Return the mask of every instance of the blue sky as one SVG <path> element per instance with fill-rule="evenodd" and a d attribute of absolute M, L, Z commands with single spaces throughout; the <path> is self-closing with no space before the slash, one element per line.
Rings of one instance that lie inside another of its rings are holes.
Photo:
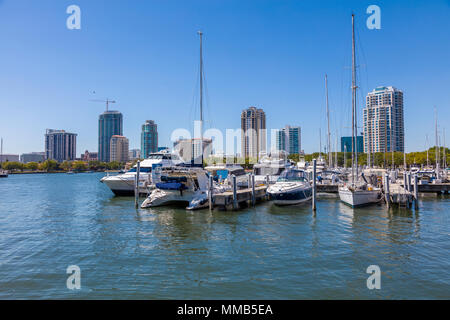
<path fill-rule="evenodd" d="M 124 135 L 128 137 L 132 148 L 140 147 L 140 126 L 148 119 L 155 120 L 159 127 L 160 145 L 170 145 L 170 133 L 177 128 L 191 129 L 193 120 L 198 118 L 197 96 L 198 80 L 198 29 L 204 31 L 204 55 L 207 91 L 205 116 L 206 126 L 220 129 L 240 127 L 240 110 L 253 105 L 265 109 L 268 128 L 280 128 L 287 124 L 302 126 L 302 148 L 307 152 L 318 151 L 320 127 L 324 146 L 326 125 L 324 75 L 328 73 L 332 134 L 349 135 L 350 120 L 351 12 L 356 14 L 360 110 L 366 93 L 379 85 L 392 85 L 404 91 L 406 138 L 406 151 L 423 150 L 427 133 L 431 144 L 434 140 L 434 104 L 438 110 L 441 131 L 449 121 L 450 47 L 450 1 L 276 1 L 212 0 L 160 1 L 44 0 L 38 1 L 0 0 L 0 134 L 4 139 L 4 153 L 43 151 L 45 128 L 64 129 L 78 134 L 77 153 L 97 150 L 98 115 L 105 109 L 103 104 L 88 101 L 109 97 L 119 102 L 113 107 L 124 114 Z M 81 7 L 81 30 L 67 30 L 66 25 L 66 9 L 71 3 Z M 369 30 L 366 26 L 366 7 L 376 3 L 381 9 L 381 30 Z"/>

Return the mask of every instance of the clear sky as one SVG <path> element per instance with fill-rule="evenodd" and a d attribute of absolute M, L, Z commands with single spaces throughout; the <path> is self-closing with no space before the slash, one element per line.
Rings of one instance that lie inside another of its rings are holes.
<path fill-rule="evenodd" d="M 406 139 L 407 151 L 424 150 L 428 133 L 430 145 L 434 142 L 434 115 L 433 106 L 437 106 L 441 131 L 450 121 L 450 1 L 348 1 L 186 0 L 182 1 L 94 0 L 42 0 L 38 1 L 0 0 L 0 134 L 4 139 L 4 154 L 43 151 L 45 128 L 64 129 L 78 134 L 77 155 L 87 150 L 97 151 L 98 116 L 105 108 L 103 104 L 88 101 L 108 97 L 119 102 L 113 107 L 124 114 L 124 135 L 130 139 L 130 148 L 140 148 L 140 126 L 149 118 L 158 123 L 160 146 L 170 146 L 170 133 L 177 128 L 191 129 L 193 120 L 198 118 L 198 40 L 197 29 L 204 31 L 204 55 L 207 91 L 205 116 L 207 128 L 239 128 L 241 110 L 252 105 L 265 109 L 268 128 L 280 128 L 287 124 L 302 126 L 302 148 L 308 153 L 318 150 L 320 127 L 324 146 L 326 125 L 324 75 L 328 73 L 332 134 L 349 135 L 350 122 L 351 12 L 356 15 L 360 111 L 367 92 L 380 85 L 394 86 L 404 91 Z M 66 25 L 66 8 L 73 3 L 81 7 L 81 30 L 67 30 Z M 369 30 L 366 26 L 366 8 L 373 3 L 381 8 L 381 30 Z M 450 144 L 450 125 L 447 129 L 447 145 Z"/>

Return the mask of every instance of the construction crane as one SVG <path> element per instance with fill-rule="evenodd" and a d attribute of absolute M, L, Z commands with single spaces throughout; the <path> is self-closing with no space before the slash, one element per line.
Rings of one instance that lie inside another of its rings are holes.
<path fill-rule="evenodd" d="M 109 104 L 112 103 L 116 103 L 116 101 L 114 100 L 109 100 L 108 97 L 106 100 L 102 100 L 94 99 L 96 100 L 91 100 L 89 101 L 96 102 L 101 102 L 106 103 L 106 112 L 108 112 L 109 108 Z"/>

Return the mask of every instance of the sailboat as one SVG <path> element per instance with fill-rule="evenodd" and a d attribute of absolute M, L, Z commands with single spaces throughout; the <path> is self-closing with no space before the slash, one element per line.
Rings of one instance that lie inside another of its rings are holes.
<path fill-rule="evenodd" d="M 352 14 L 352 171 L 351 176 L 352 174 L 351 184 L 345 184 L 339 187 L 339 196 L 341 201 L 346 204 L 353 207 L 366 205 L 379 202 L 381 198 L 381 189 L 375 187 L 368 183 L 363 174 L 361 175 L 362 179 L 358 181 L 358 157 L 356 147 L 357 121 L 356 94 L 356 79 L 355 64 L 356 64 L 355 49 L 354 14 Z"/>
<path fill-rule="evenodd" d="M 0 178 L 4 178 L 8 177 L 8 171 L 2 169 L 3 157 L 3 139 L 1 139 L 0 156 Z"/>
<path fill-rule="evenodd" d="M 161 182 L 156 184 L 154 189 L 147 197 L 141 205 L 141 208 L 149 208 L 153 207 L 177 204 L 187 204 L 186 210 L 194 210 L 209 207 L 209 191 L 217 187 L 217 184 L 213 182 L 213 187 L 209 185 L 209 172 L 203 168 L 203 76 L 204 78 L 203 69 L 202 32 L 199 30 L 200 44 L 200 139 L 201 161 L 200 165 L 197 164 L 195 154 L 192 154 L 191 164 L 181 164 L 172 167 L 162 168 L 161 175 Z"/>

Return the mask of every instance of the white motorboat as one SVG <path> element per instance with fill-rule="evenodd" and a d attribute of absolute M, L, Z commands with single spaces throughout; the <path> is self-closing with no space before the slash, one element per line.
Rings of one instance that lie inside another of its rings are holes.
<path fill-rule="evenodd" d="M 299 204 L 308 201 L 312 199 L 312 187 L 306 176 L 305 171 L 296 169 L 285 169 L 279 177 L 276 183 L 268 187 L 267 192 L 270 200 L 271 200 L 277 205 L 290 205 Z"/>
<path fill-rule="evenodd" d="M 349 206 L 354 207 L 377 203 L 381 201 L 381 189 L 372 186 L 369 184 L 363 183 L 359 185 L 346 185 L 339 187 L 339 196 L 341 201 Z"/>
<path fill-rule="evenodd" d="M 139 178 L 140 190 L 144 193 L 148 193 L 148 188 L 152 189 L 155 184 L 160 181 L 159 170 L 155 169 L 159 167 L 171 167 L 182 162 L 177 155 L 171 154 L 167 152 L 151 153 L 148 158 L 144 160 L 140 163 L 140 171 Z M 130 196 L 134 195 L 135 184 L 137 165 L 135 165 L 128 171 L 122 174 L 105 176 L 100 181 L 108 186 L 115 195 L 122 196 Z"/>
<path fill-rule="evenodd" d="M 267 176 L 269 180 L 269 184 L 273 184 L 277 182 L 278 178 L 285 169 L 293 167 L 293 164 L 287 159 L 287 155 L 281 152 L 277 153 L 272 153 L 266 156 L 262 157 L 260 161 L 256 164 L 255 164 L 253 169 L 255 177 L 255 185 L 264 184 L 267 182 Z"/>
<path fill-rule="evenodd" d="M 142 204 L 140 208 L 148 208 L 169 205 L 182 204 L 186 204 L 189 209 L 196 209 L 208 206 L 208 186 L 209 186 L 207 173 L 204 169 L 200 168 L 171 167 L 173 168 L 161 168 L 161 182 L 156 183 L 155 188 L 147 197 Z"/>
<path fill-rule="evenodd" d="M 218 164 L 205 167 L 209 174 L 213 176 L 213 180 L 225 186 L 232 184 L 232 176 L 236 176 L 236 182 L 238 188 L 244 188 L 248 187 L 248 179 L 249 175 L 247 174 L 242 166 L 237 164 Z"/>

